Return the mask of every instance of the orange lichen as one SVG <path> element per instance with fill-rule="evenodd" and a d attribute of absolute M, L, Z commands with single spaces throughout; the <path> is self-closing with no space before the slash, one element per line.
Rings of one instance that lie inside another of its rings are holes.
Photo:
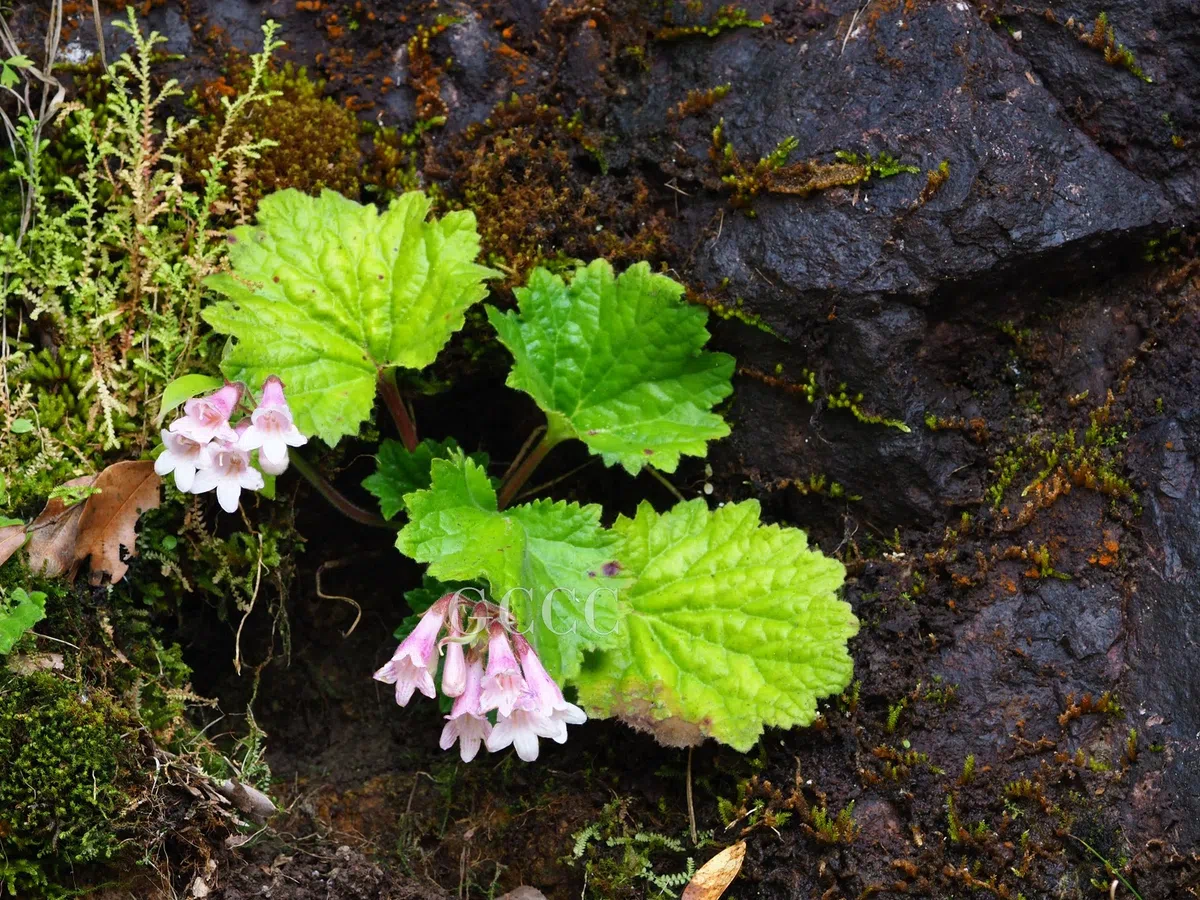
<path fill-rule="evenodd" d="M 1119 561 L 1120 544 L 1111 530 L 1105 528 L 1103 540 L 1099 549 L 1088 558 L 1090 563 L 1106 568 L 1115 566 Z"/>

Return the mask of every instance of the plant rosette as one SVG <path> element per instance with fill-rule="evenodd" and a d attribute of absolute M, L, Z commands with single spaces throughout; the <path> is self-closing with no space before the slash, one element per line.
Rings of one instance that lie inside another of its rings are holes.
<path fill-rule="evenodd" d="M 163 405 L 184 403 L 185 415 L 162 433 L 166 449 L 156 465 L 184 491 L 215 490 L 223 509 L 234 510 L 242 490 L 260 490 L 291 461 L 339 510 L 360 521 L 394 529 L 398 551 L 427 566 L 426 588 L 407 594 L 412 610 L 402 641 L 374 678 L 394 686 L 397 704 L 441 693 L 449 705 L 440 745 L 469 761 L 484 747 L 493 752 L 512 746 L 523 761 L 537 759 L 540 740 L 566 741 L 568 727 L 592 717 L 617 717 L 679 747 L 710 737 L 747 751 L 768 726 L 788 728 L 813 722 L 819 699 L 842 691 L 854 672 L 847 646 L 859 623 L 839 594 L 845 568 L 813 547 L 801 529 L 762 523 L 756 500 L 711 506 L 701 497 L 660 512 L 646 502 L 606 527 L 600 506 L 540 498 L 520 502 L 529 477 L 558 444 L 579 440 L 606 465 L 635 475 L 647 467 L 673 474 L 684 456 L 702 457 L 730 428 L 716 407 L 732 393 L 733 357 L 708 350 L 707 310 L 683 302 L 683 286 L 641 262 L 619 274 L 599 259 L 565 277 L 537 267 L 516 291 L 516 309 L 487 308 L 488 319 L 513 360 L 506 384 L 531 396 L 546 418 L 501 478 L 492 478 L 486 455 L 465 453 L 454 440 L 420 440 L 412 412 L 397 386 L 397 369 L 420 370 L 432 363 L 498 273 L 478 264 L 479 240 L 473 214 L 462 210 L 435 219 L 423 193 L 405 193 L 382 212 L 327 191 L 315 199 L 288 189 L 263 199 L 256 222 L 230 232 L 229 271 L 208 280 L 224 298 L 203 310 L 205 319 L 227 342 L 220 385 L 198 376 L 169 388 Z M 330 446 L 359 432 L 381 398 L 401 440 L 383 440 L 364 488 L 379 502 L 379 516 L 350 503 L 295 450 L 313 436 Z M 243 385 L 260 390 L 256 405 Z"/>

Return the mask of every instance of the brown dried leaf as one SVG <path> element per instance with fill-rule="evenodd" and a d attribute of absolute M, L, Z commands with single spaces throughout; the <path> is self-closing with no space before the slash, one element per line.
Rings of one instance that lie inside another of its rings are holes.
<path fill-rule="evenodd" d="M 49 501 L 39 515 L 29 527 L 29 566 L 32 571 L 50 577 L 62 575 L 71 569 L 75 562 L 75 550 L 81 516 L 86 503 L 78 503 L 68 507 L 58 498 Z M 96 475 L 70 479 L 63 487 L 90 487 L 97 481 Z"/>
<path fill-rule="evenodd" d="M 43 653 L 35 654 L 10 655 L 7 660 L 7 666 L 10 671 L 20 675 L 30 675 L 40 671 L 62 671 L 64 667 L 64 658 L 62 653 Z"/>
<path fill-rule="evenodd" d="M 99 474 L 94 485 L 100 492 L 90 496 L 85 503 L 78 527 L 78 535 L 74 550 L 74 562 L 79 564 L 90 557 L 90 584 L 99 585 L 106 574 L 114 584 L 128 571 L 128 564 L 121 559 L 121 547 L 125 547 L 128 558 L 136 555 L 136 525 L 141 513 L 161 505 L 160 478 L 155 472 L 153 461 L 126 461 L 113 464 Z"/>
<path fill-rule="evenodd" d="M 26 525 L 20 524 L 0 527 L 0 565 L 7 561 L 25 542 L 27 537 Z"/>
<path fill-rule="evenodd" d="M 740 872 L 746 851 L 746 841 L 739 842 L 721 851 L 697 871 L 683 892 L 681 900 L 718 900 Z"/>

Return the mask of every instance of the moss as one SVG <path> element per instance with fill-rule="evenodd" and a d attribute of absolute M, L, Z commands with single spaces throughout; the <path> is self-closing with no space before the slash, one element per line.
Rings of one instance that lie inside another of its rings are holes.
<path fill-rule="evenodd" d="M 926 183 L 919 196 L 917 202 L 918 207 L 922 206 L 934 198 L 949 178 L 950 172 L 950 165 L 949 160 L 943 160 L 936 169 L 928 171 Z"/>
<path fill-rule="evenodd" d="M 765 15 L 760 18 L 754 18 L 744 9 L 733 4 L 720 6 L 708 21 L 699 23 L 685 24 L 677 24 L 670 22 L 657 30 L 654 35 L 657 40 L 668 41 L 699 37 L 714 38 L 723 33 L 742 28 L 760 28 L 771 22 L 770 17 Z"/>
<path fill-rule="evenodd" d="M 615 264 L 662 256 L 668 238 L 664 211 L 654 207 L 649 187 L 638 177 L 618 179 L 606 174 L 602 150 L 604 138 L 587 126 L 580 115 L 567 116 L 555 107 L 537 103 L 535 98 L 515 96 L 498 106 L 485 122 L 467 128 L 451 152 L 452 173 L 451 194 L 476 214 L 486 261 L 507 273 L 506 285 L 520 284 L 535 265 L 570 267 L 576 258 L 605 257 Z"/>
<path fill-rule="evenodd" d="M 137 795 L 136 750 L 132 720 L 101 693 L 46 673 L 6 678 L 0 685 L 0 854 L 11 864 L 24 859 L 27 885 L 38 881 L 29 866 L 40 868 L 44 887 L 75 870 L 76 866 L 109 860 L 117 853 L 125 811 Z"/>
<path fill-rule="evenodd" d="M 1106 62 L 1111 66 L 1122 68 L 1146 83 L 1152 83 L 1152 79 L 1142 70 L 1133 53 L 1124 45 L 1115 40 L 1115 33 L 1106 13 L 1102 11 L 1096 18 L 1090 31 L 1081 27 L 1078 36 L 1081 42 L 1102 53 Z"/>
<path fill-rule="evenodd" d="M 685 99 L 674 106 L 668 113 L 669 118 L 678 120 L 699 114 L 709 109 L 728 94 L 732 84 L 726 83 L 706 90 L 691 89 Z"/>
<path fill-rule="evenodd" d="M 277 145 L 262 150 L 260 159 L 248 161 L 249 170 L 236 181 L 242 197 L 252 203 L 273 191 L 290 187 L 311 194 L 327 188 L 350 196 L 358 196 L 363 158 L 359 143 L 360 125 L 354 113 L 325 95 L 325 81 L 308 77 L 307 70 L 288 63 L 281 69 L 269 72 L 263 78 L 263 89 L 278 93 L 269 104 L 251 111 L 242 124 L 250 140 L 272 140 Z M 213 80 L 193 95 L 192 101 L 213 125 L 192 131 L 182 152 L 191 172 L 197 173 L 206 166 L 221 127 L 225 105 L 221 102 L 244 91 L 250 75 L 247 66 L 233 62 L 233 74 Z"/>
<path fill-rule="evenodd" d="M 992 461 L 993 482 L 985 492 L 986 499 L 995 508 L 1001 508 L 1011 487 L 1023 472 L 1036 471 L 1035 477 L 1021 492 L 1020 496 L 1027 499 L 1017 521 L 1028 521 L 1039 508 L 1047 508 L 1074 487 L 1082 487 L 1129 504 L 1135 515 L 1140 513 L 1140 500 L 1130 481 L 1118 472 L 1124 458 L 1120 450 L 1128 436 L 1127 418 L 1117 421 L 1113 411 L 1114 397 L 1109 390 L 1105 403 L 1089 412 L 1087 428 L 1056 433 L 1036 429 Z"/>
<path fill-rule="evenodd" d="M 887 178 L 903 173 L 918 173 L 918 167 L 903 164 L 885 151 L 875 156 L 845 151 L 835 151 L 833 162 L 809 160 L 788 164 L 787 160 L 799 144 L 794 137 L 785 138 L 769 153 L 751 165 L 743 161 L 725 133 L 722 119 L 713 130 L 710 157 L 717 169 L 722 182 L 732 191 L 732 205 L 753 214 L 749 207 L 754 197 L 765 192 L 802 196 L 836 187 L 850 186 L 875 178 Z"/>
<path fill-rule="evenodd" d="M 364 193 L 371 199 L 384 204 L 405 191 L 425 188 L 437 204 L 441 198 L 437 183 L 423 187 L 418 171 L 419 151 L 427 132 L 445 124 L 445 117 L 435 117 L 427 120 L 420 120 L 410 131 L 402 132 L 393 127 L 382 127 L 366 123 L 363 127 L 371 139 L 371 147 L 365 159 L 361 177 Z"/>
<path fill-rule="evenodd" d="M 681 870 L 673 870 L 659 862 L 663 854 L 673 854 L 679 859 L 686 851 L 682 841 L 661 833 L 643 828 L 633 821 L 629 812 L 629 802 L 618 798 L 606 804 L 596 821 L 573 834 L 574 844 L 571 854 L 565 861 L 572 866 L 583 861 L 587 881 L 596 895 L 614 899 L 647 896 L 647 891 L 653 889 L 656 896 L 677 896 L 677 889 L 687 884 L 695 870 L 694 860 L 690 856 L 683 860 Z"/>
<path fill-rule="evenodd" d="M 757 314 L 744 310 L 744 299 L 738 296 L 729 303 L 719 298 L 716 293 L 703 292 L 688 288 L 685 298 L 688 302 L 705 306 L 716 316 L 724 320 L 735 320 L 786 342 L 786 339 L 781 336 Z"/>
<path fill-rule="evenodd" d="M 846 383 L 840 383 L 836 391 L 825 391 L 817 382 L 815 373 L 806 369 L 801 370 L 802 381 L 798 382 L 789 381 L 779 374 L 771 375 L 751 367 L 738 367 L 738 374 L 749 377 L 768 385 L 802 396 L 811 404 L 822 403 L 831 409 L 845 409 L 858 421 L 864 424 L 882 425 L 908 433 L 911 429 L 902 421 L 885 417 L 869 411 L 862 406 L 865 397 L 861 392 L 849 393 Z"/>
<path fill-rule="evenodd" d="M 451 17 L 440 16 L 433 25 L 420 25 L 406 45 L 408 60 L 408 83 L 416 95 L 415 103 L 418 119 L 425 121 L 440 119 L 444 121 L 448 109 L 441 95 L 440 84 L 443 68 L 434 57 L 430 49 L 430 42 L 459 20 Z"/>

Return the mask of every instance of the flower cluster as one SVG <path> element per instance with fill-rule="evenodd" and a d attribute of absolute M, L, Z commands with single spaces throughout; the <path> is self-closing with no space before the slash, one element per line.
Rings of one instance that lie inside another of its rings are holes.
<path fill-rule="evenodd" d="M 445 595 L 430 607 L 407 638 L 397 648 L 390 661 L 375 673 L 375 680 L 394 685 L 397 704 L 405 706 L 417 690 L 431 699 L 436 696 L 434 680 L 439 649 L 444 649 L 445 657 L 442 669 L 442 692 L 455 700 L 441 736 L 440 747 L 448 751 L 457 740 L 463 762 L 471 762 L 483 742 L 491 753 L 513 745 L 520 759 L 531 762 L 538 757 L 539 737 L 565 743 L 568 724 L 582 724 L 588 716 L 577 706 L 566 701 L 560 688 L 546 671 L 533 647 L 514 627 L 506 614 L 486 602 L 467 604 L 460 591 Z"/>
<path fill-rule="evenodd" d="M 239 383 L 228 383 L 210 395 L 191 399 L 184 404 L 185 414 L 160 434 L 165 448 L 155 462 L 155 470 L 161 477 L 173 472 L 176 486 L 180 491 L 200 494 L 215 489 L 220 507 L 230 513 L 237 511 L 241 490 L 261 490 L 265 485 L 263 474 L 279 475 L 288 467 L 288 448 L 302 446 L 307 440 L 295 427 L 279 377 L 270 376 L 263 386 L 261 401 L 233 426 L 230 420 L 243 404 L 246 389 Z M 252 463 L 251 454 L 258 450 L 257 469 Z"/>

